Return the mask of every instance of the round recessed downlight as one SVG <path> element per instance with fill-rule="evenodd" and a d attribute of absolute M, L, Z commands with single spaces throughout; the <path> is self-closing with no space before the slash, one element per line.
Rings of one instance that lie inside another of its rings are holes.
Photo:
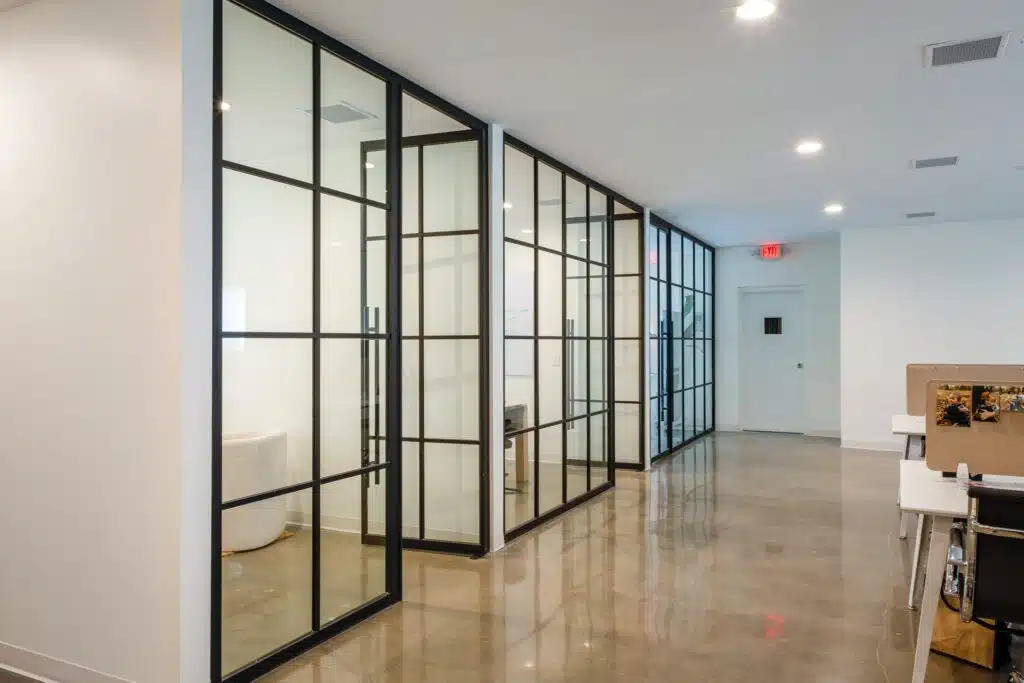
<path fill-rule="evenodd" d="M 367 169 L 371 169 L 375 168 L 375 165 L 371 162 L 367 161 L 366 163 L 365 161 L 365 168 Z"/>
<path fill-rule="evenodd" d="M 845 208 L 841 203 L 831 203 L 826 205 L 823 209 L 823 213 L 830 215 L 838 215 L 844 212 Z"/>
<path fill-rule="evenodd" d="M 506 210 L 512 209 L 513 207 L 512 203 L 505 201 L 503 204 L 503 208 Z"/>
<path fill-rule="evenodd" d="M 813 156 L 818 154 L 823 150 L 824 146 L 821 141 L 813 139 L 801 140 L 796 147 L 796 152 L 802 156 Z"/>
<path fill-rule="evenodd" d="M 770 0 L 746 0 L 739 6 L 735 8 L 736 18 L 742 21 L 756 21 L 763 20 L 773 15 L 776 11 L 777 7 L 775 3 Z"/>
<path fill-rule="evenodd" d="M 221 112 L 225 112 L 231 110 L 231 104 L 225 101 L 220 101 L 218 107 Z"/>

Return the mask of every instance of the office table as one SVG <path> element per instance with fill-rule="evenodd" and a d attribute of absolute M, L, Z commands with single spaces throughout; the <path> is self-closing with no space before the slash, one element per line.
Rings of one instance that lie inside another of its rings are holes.
<path fill-rule="evenodd" d="M 515 486 L 513 490 L 519 491 L 519 485 L 528 480 L 528 439 L 529 433 L 521 433 L 510 438 L 515 440 Z M 523 404 L 504 406 L 504 429 L 506 433 L 517 431 L 526 428 L 527 412 L 527 406 Z"/>
<path fill-rule="evenodd" d="M 909 458 L 911 438 L 916 437 L 920 439 L 922 444 L 921 456 L 924 456 L 924 442 L 926 430 L 924 416 L 916 416 L 901 414 L 894 414 L 892 417 L 892 433 L 898 435 L 905 435 L 906 441 L 904 455 L 904 460 Z"/>
<path fill-rule="evenodd" d="M 900 513 L 915 513 L 930 521 L 929 543 L 924 567 L 925 575 L 923 594 L 919 600 L 921 607 L 920 624 L 917 638 L 912 683 L 923 683 L 930 649 L 938 601 L 944 575 L 949 543 L 949 533 L 953 520 L 967 517 L 968 499 L 967 490 L 954 479 L 943 477 L 942 473 L 929 470 L 924 460 L 902 460 L 900 464 Z M 1020 486 L 1023 479 L 1015 477 L 985 476 L 987 484 Z M 919 544 L 912 571 L 912 587 L 915 583 L 920 548 Z M 918 598 L 912 588 L 911 605 Z"/>

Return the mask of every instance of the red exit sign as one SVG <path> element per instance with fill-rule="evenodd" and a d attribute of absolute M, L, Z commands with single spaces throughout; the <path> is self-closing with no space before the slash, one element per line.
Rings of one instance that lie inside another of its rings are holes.
<path fill-rule="evenodd" d="M 782 258 L 782 245 L 779 243 L 768 243 L 760 245 L 760 255 L 763 260 L 776 260 Z"/>

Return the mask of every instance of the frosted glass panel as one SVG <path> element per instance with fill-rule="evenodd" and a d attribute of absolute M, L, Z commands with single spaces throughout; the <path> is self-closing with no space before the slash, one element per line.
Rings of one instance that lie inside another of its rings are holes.
<path fill-rule="evenodd" d="M 313 98 L 312 68 L 313 48 L 309 42 L 229 2 L 225 2 L 223 21 L 223 100 L 230 108 L 222 112 L 223 124 L 223 153 L 224 159 L 307 182 L 312 181 L 312 118 L 309 114 Z"/>
<path fill-rule="evenodd" d="M 591 188 L 589 211 L 590 218 L 589 249 L 589 260 L 601 263 L 606 263 L 607 237 L 607 196 Z"/>
<path fill-rule="evenodd" d="M 534 332 L 534 249 L 505 242 L 505 286 L 504 290 L 505 322 L 505 336 L 532 336 Z"/>
<path fill-rule="evenodd" d="M 364 363 L 369 371 L 365 415 L 370 425 L 382 425 L 386 418 L 384 400 L 384 375 L 382 369 L 379 374 L 380 384 L 374 385 L 374 363 L 384 364 L 386 357 L 386 342 L 368 342 L 363 350 L 364 341 L 354 339 L 322 339 L 321 344 L 321 401 L 320 422 L 321 444 L 321 470 L 324 477 L 356 469 L 364 465 L 361 461 L 363 412 L 364 406 L 361 389 Z M 384 442 L 374 439 L 369 445 L 372 461 L 384 460 Z"/>
<path fill-rule="evenodd" d="M 430 145 L 423 148 L 423 196 L 424 232 L 478 230 L 480 211 L 479 203 L 478 144 L 475 140 L 448 144 Z"/>
<path fill-rule="evenodd" d="M 419 190 L 419 155 L 420 151 L 418 147 L 412 147 L 402 149 L 402 233 L 417 233 L 422 232 L 419 214 L 420 195 Z"/>
<path fill-rule="evenodd" d="M 478 265 L 479 261 L 478 237 L 474 235 L 457 236 L 437 236 L 424 238 L 423 250 L 424 286 L 424 333 L 429 336 L 444 335 L 476 335 L 478 330 L 478 302 L 479 290 Z"/>
<path fill-rule="evenodd" d="M 480 448 L 476 445 L 437 444 L 426 443 L 425 449 L 423 477 L 425 494 L 424 503 L 425 510 L 424 525 L 427 539 L 468 543 L 478 543 L 480 528 L 480 464 L 479 460 Z"/>
<path fill-rule="evenodd" d="M 565 209 L 566 253 L 585 258 L 587 253 L 587 191 L 585 185 L 570 177 L 566 177 L 566 205 Z"/>
<path fill-rule="evenodd" d="M 242 173 L 226 170 L 223 174 L 223 325 L 224 331 L 295 332 L 311 332 L 312 326 L 312 192 Z"/>
<path fill-rule="evenodd" d="M 540 340 L 538 353 L 539 371 L 538 377 L 540 402 L 538 424 L 545 424 L 560 420 L 563 416 L 562 393 L 563 371 L 562 366 L 563 342 L 559 340 Z"/>
<path fill-rule="evenodd" d="M 544 163 L 538 163 L 538 190 L 537 203 L 539 223 L 537 229 L 538 244 L 561 252 L 563 248 L 562 241 L 562 174 Z"/>
<path fill-rule="evenodd" d="M 404 237 L 402 241 L 402 288 L 403 298 L 402 305 L 403 335 L 408 336 L 421 334 L 419 314 L 419 286 L 420 264 L 419 246 L 420 238 L 414 237 Z"/>
<path fill-rule="evenodd" d="M 641 278 L 637 276 L 627 276 L 621 277 L 615 276 L 615 323 L 614 337 L 637 337 L 642 334 L 640 316 L 640 289 Z"/>
<path fill-rule="evenodd" d="M 640 363 L 640 341 L 628 341 L 620 340 L 615 342 L 615 400 L 620 401 L 639 401 L 640 383 L 642 369 Z"/>
<path fill-rule="evenodd" d="M 420 436 L 419 412 L 420 398 L 419 377 L 420 359 L 420 346 L 422 342 L 417 340 L 403 340 L 402 373 L 402 437 L 416 437 Z"/>
<path fill-rule="evenodd" d="M 586 417 L 566 424 L 566 458 L 567 462 L 566 473 L 567 496 L 569 501 L 587 492 L 587 447 L 588 443 L 587 422 Z"/>
<path fill-rule="evenodd" d="M 670 252 L 671 250 L 670 281 L 674 284 L 682 284 L 682 272 L 684 267 L 688 267 L 688 261 L 685 265 L 682 259 L 682 236 L 674 230 L 670 232 Z"/>
<path fill-rule="evenodd" d="M 636 220 L 627 220 L 617 219 L 614 224 L 615 266 L 616 275 L 635 274 L 640 274 L 642 266 L 640 259 L 641 246 L 640 241 L 640 222 Z"/>
<path fill-rule="evenodd" d="M 512 147 L 505 145 L 504 189 L 505 193 L 504 200 L 505 235 L 510 238 L 531 243 L 535 243 L 534 206 L 534 187 L 533 183 L 534 163 L 533 159 Z"/>
<path fill-rule="evenodd" d="M 424 436 L 428 438 L 439 438 L 475 440 L 479 438 L 479 340 L 426 340 L 424 344 L 424 370 L 425 380 L 424 391 L 425 423 Z"/>
<path fill-rule="evenodd" d="M 684 286 L 691 288 L 694 286 L 693 265 L 694 243 L 688 238 L 684 238 L 684 266 L 683 270 L 684 280 Z"/>
<path fill-rule="evenodd" d="M 358 333 L 376 326 L 379 334 L 386 330 L 386 309 L 387 241 L 383 239 L 362 240 L 360 227 L 363 208 L 359 203 L 321 194 L 321 327 L 324 332 L 345 333 Z M 366 217 L 377 216 L 384 220 L 385 211 L 372 207 L 365 207 Z M 365 308 L 362 299 L 365 281 Z M 307 272 L 304 277 L 308 279 L 312 276 Z"/>
<path fill-rule="evenodd" d="M 640 463 L 642 459 L 640 437 L 640 405 L 625 404 L 616 406 L 615 411 L 616 418 L 615 427 L 616 432 L 615 447 L 615 463 Z"/>
<path fill-rule="evenodd" d="M 386 146 L 387 95 L 384 81 L 325 51 L 321 51 L 321 182 L 326 187 L 381 202 L 386 202 L 387 159 L 384 150 Z M 362 152 L 363 141 L 375 141 L 377 153 L 363 161 Z"/>
<path fill-rule="evenodd" d="M 566 275 L 566 333 L 566 337 L 586 337 L 588 320 L 587 313 L 587 263 L 568 257 L 565 261 Z M 542 286 L 542 299 L 544 290 Z"/>
<path fill-rule="evenodd" d="M 538 335 L 543 336 L 562 336 L 564 319 L 562 305 L 562 294 L 563 280 L 562 257 L 543 251 L 538 251 L 537 255 L 538 259 Z"/>
<path fill-rule="evenodd" d="M 606 288 L 607 276 L 607 269 L 601 266 L 590 265 L 589 295 L 590 306 L 589 337 L 602 337 L 606 336 L 605 321 L 607 306 Z"/>
<path fill-rule="evenodd" d="M 228 501 L 311 479 L 312 427 L 312 342 L 308 340 L 284 339 L 229 339 L 222 341 L 222 422 L 224 471 L 223 480 L 223 500 Z M 243 458 L 256 456 L 258 452 L 267 461 L 258 478 L 244 476 Z"/>

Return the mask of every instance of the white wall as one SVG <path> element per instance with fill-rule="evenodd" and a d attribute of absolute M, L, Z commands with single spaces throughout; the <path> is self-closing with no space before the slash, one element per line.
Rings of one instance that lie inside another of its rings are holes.
<path fill-rule="evenodd" d="M 140 682 L 203 681 L 208 667 L 209 546 L 210 132 L 210 4 L 199 0 L 152 3 L 132 0 L 41 0 L 0 15 L 0 306 L 5 327 L 0 339 L 0 401 L 3 471 L 0 481 L 0 536 L 5 540 L 0 575 L 0 662 L 63 681 L 127 680 Z M 191 45 L 183 76 L 183 41 Z"/>
<path fill-rule="evenodd" d="M 842 438 L 846 446 L 900 450 L 904 442 L 891 434 L 891 415 L 905 411 L 905 366 L 909 363 L 1024 363 L 1024 307 L 1021 303 L 1024 289 L 1019 276 L 1024 245 L 1024 220 L 993 222 L 955 223 L 843 231 L 842 241 Z"/>
<path fill-rule="evenodd" d="M 839 437 L 840 423 L 840 243 L 837 236 L 785 245 L 785 257 L 777 261 L 763 261 L 754 254 L 755 247 L 720 248 L 716 250 L 716 409 L 717 429 L 726 431 L 740 428 L 740 392 L 744 390 L 739 371 L 740 290 L 749 287 L 803 286 L 807 328 L 805 371 L 808 433 Z"/>

